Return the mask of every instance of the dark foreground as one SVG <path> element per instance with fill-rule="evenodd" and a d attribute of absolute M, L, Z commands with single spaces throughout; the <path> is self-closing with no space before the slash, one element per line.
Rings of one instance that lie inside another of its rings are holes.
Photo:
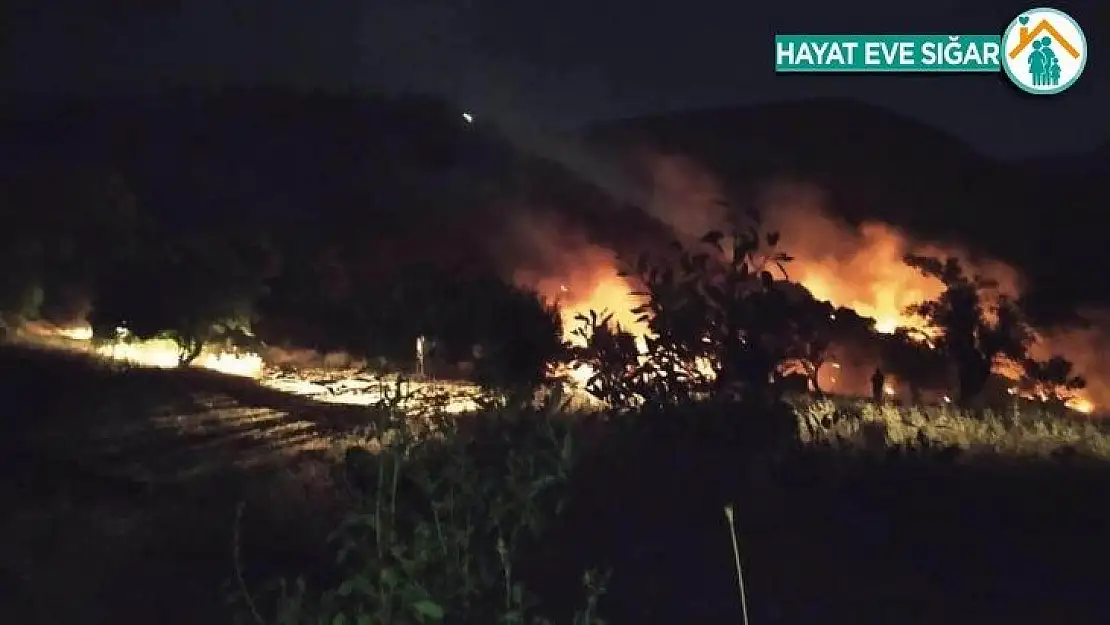
<path fill-rule="evenodd" d="M 1110 546 L 1110 467 L 1078 458 L 962 464 L 941 450 L 894 452 L 885 457 L 849 456 L 814 448 L 795 455 L 775 472 L 745 470 L 743 436 L 728 420 L 691 425 L 688 415 L 596 435 L 575 476 L 568 511 L 521 569 L 547 605 L 570 603 L 580 573 L 589 566 L 613 570 L 601 611 L 611 625 L 714 625 L 742 622 L 724 505 L 736 506 L 752 624 L 990 625 L 1110 623 L 1110 603 L 1103 592 Z M 317 405 L 215 376 L 148 371 L 108 372 L 77 361 L 7 348 L 0 352 L 0 389 L 4 394 L 0 498 L 0 624 L 206 625 L 229 622 L 236 506 L 245 502 L 240 544 L 248 585 L 286 574 L 325 575 L 332 559 L 324 541 L 351 501 L 333 480 L 335 456 L 323 442 L 359 426 L 366 409 Z"/>

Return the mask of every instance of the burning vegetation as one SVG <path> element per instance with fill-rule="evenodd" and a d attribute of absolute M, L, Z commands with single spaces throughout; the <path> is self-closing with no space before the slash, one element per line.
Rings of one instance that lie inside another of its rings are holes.
<path fill-rule="evenodd" d="M 1011 397 L 1064 405 L 1084 414 L 1095 413 L 1103 386 L 1078 375 L 1071 363 L 1084 363 L 1086 376 L 1100 371 L 1098 360 L 1076 335 L 1098 336 L 1097 330 L 1067 331 L 1032 328 L 1020 312 L 1021 279 L 1015 270 L 995 260 L 979 258 L 958 247 L 918 242 L 886 223 L 864 223 L 855 228 L 828 216 L 819 188 L 792 182 L 769 185 L 759 201 L 759 213 L 767 216 L 761 230 L 741 234 L 757 242 L 762 232 L 773 233 L 776 245 L 788 253 L 788 262 L 777 263 L 772 273 L 778 288 L 796 292 L 794 309 L 810 320 L 793 329 L 800 353 L 781 352 L 776 374 L 805 376 L 809 391 L 865 396 L 869 378 L 877 368 L 886 371 L 885 396 L 907 402 L 952 403 L 962 388 L 990 394 L 996 403 Z M 714 179 L 681 157 L 656 157 L 650 160 L 655 187 L 650 212 L 674 229 L 681 254 L 660 265 L 625 274 L 630 263 L 618 261 L 611 252 L 580 240 L 549 236 L 536 240 L 559 241 L 548 267 L 556 269 L 541 278 L 518 274 L 517 279 L 561 306 L 565 337 L 580 349 L 596 339 L 599 359 L 634 349 L 635 357 L 624 363 L 633 371 L 650 359 L 649 337 L 659 337 L 650 322 L 659 315 L 649 302 L 665 284 L 645 289 L 645 283 L 666 275 L 679 282 L 693 279 L 689 259 L 716 251 L 718 260 L 731 261 L 722 250 L 699 248 L 693 233 L 717 230 L 709 239 L 719 242 L 719 234 L 734 217 Z M 580 361 L 572 376 L 582 384 L 598 374 L 593 365 Z M 703 353 L 693 371 L 713 372 Z M 707 336 L 688 337 L 694 343 L 707 341 Z M 765 268 L 748 265 L 751 276 Z"/>
<path fill-rule="evenodd" d="M 277 375 L 267 359 L 275 346 L 350 353 L 378 372 L 463 380 L 526 398 L 556 365 L 612 403 L 635 396 L 673 392 L 680 378 L 692 394 L 769 384 L 817 393 L 866 396 L 873 372 L 882 369 L 886 397 L 907 403 L 997 401 L 1021 397 L 1091 413 L 1110 400 L 1096 347 L 1104 336 L 1094 327 L 1070 331 L 1032 328 L 1021 313 L 1021 279 L 1013 269 L 951 246 L 919 242 L 886 223 L 847 224 L 830 217 L 821 189 L 794 181 L 768 183 L 747 211 L 730 204 L 715 178 L 684 157 L 653 155 L 647 159 L 651 189 L 642 211 L 675 239 L 644 246 L 640 259 L 563 217 L 558 209 L 517 209 L 500 218 L 497 240 L 484 245 L 503 251 L 492 267 L 424 242 L 417 232 L 402 231 L 389 246 L 367 246 L 344 221 L 307 228 L 267 229 L 252 221 L 229 220 L 222 229 L 160 221 L 143 212 L 120 178 L 82 172 L 73 191 L 103 209 L 67 216 L 65 197 L 49 203 L 49 210 L 21 212 L 5 232 L 6 273 L 0 306 L 7 331 L 157 368 L 190 365 L 263 380 Z M 410 243 L 416 250 L 413 263 L 401 258 Z M 596 386 L 609 375 L 609 391 Z M 102 240 L 118 242 L 105 251 Z"/>

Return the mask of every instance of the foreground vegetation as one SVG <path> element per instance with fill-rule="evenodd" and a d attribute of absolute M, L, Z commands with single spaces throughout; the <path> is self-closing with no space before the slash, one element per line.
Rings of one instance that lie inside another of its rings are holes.
<path fill-rule="evenodd" d="M 755 225 L 704 239 L 718 254 L 693 255 L 681 249 L 672 265 L 640 262 L 638 279 L 647 286 L 642 312 L 652 332 L 644 347 L 600 314 L 583 318 L 576 345 L 560 345 L 557 312 L 530 294 L 496 281 L 485 282 L 516 327 L 457 311 L 439 320 L 445 332 L 457 317 L 477 322 L 460 336 L 486 336 L 475 377 L 488 391 L 483 410 L 454 417 L 408 413 L 400 396 L 362 407 L 327 405 L 195 369 L 152 371 L 7 345 L 0 366 L 11 408 L 3 421 L 6 471 L 18 477 L 6 493 L 5 553 L 19 554 L 3 567 L 15 591 L 4 601 L 12 622 L 203 623 L 231 621 L 256 625 L 406 625 L 414 623 L 537 625 L 780 623 L 1042 623 L 1048 621 L 1102 622 L 1110 613 L 1090 587 L 1110 550 L 1101 528 L 1110 518 L 1097 493 L 1110 485 L 1107 435 L 1096 425 L 1002 407 L 992 412 L 978 405 L 995 359 L 1004 356 L 1027 364 L 1024 384 L 1043 391 L 1055 408 L 1082 383 L 1064 362 L 1029 359 L 1030 328 L 1015 303 L 989 298 L 989 287 L 964 276 L 957 261 L 907 260 L 939 275 L 947 290 L 914 309 L 936 330 L 928 340 L 896 334 L 908 371 L 933 362 L 956 368 L 960 408 L 899 408 L 824 397 L 813 373 L 827 356 L 841 313 L 794 291 L 770 269 L 790 262 Z M 586 391 L 605 404 L 605 411 L 579 415 L 554 397 L 532 402 L 555 364 L 589 368 Z M 176 336 L 185 364 L 208 332 L 244 330 L 209 318 L 198 325 L 160 310 L 139 337 L 164 327 L 156 318 L 204 331 Z M 813 390 L 811 398 L 788 404 L 787 364 L 800 365 Z"/>
<path fill-rule="evenodd" d="M 1017 402 L 996 412 L 991 410 L 969 411 L 950 406 L 899 406 L 847 398 L 818 400 L 804 399 L 793 404 L 798 414 L 802 438 L 809 443 L 827 444 L 848 450 L 874 450 L 893 446 L 911 448 L 923 445 L 956 448 L 968 455 L 1005 457 L 1071 455 L 1110 460 L 1110 430 L 1104 422 L 1048 409 L 1033 402 Z"/>
<path fill-rule="evenodd" d="M 351 352 L 386 369 L 425 372 L 425 354 L 470 375 L 485 391 L 481 410 L 455 417 L 426 411 L 417 419 L 394 394 L 371 406 L 329 405 L 199 370 L 146 370 L 4 344 L 0 353 L 0 470 L 16 479 L 2 483 L 0 622 L 313 625 L 491 624 L 538 625 L 782 623 L 1096 623 L 1110 619 L 1097 585 L 1110 551 L 1106 435 L 1098 425 L 1032 413 L 1012 398 L 1027 395 L 1060 412 L 1085 382 L 1063 358 L 1033 359 L 1034 330 L 1022 306 L 951 258 L 906 257 L 905 262 L 944 286 L 939 296 L 909 308 L 925 330 L 880 334 L 873 321 L 820 301 L 789 279 L 790 256 L 754 214 L 732 214 L 732 229 L 628 263 L 628 279 L 642 287 L 641 319 L 649 335 L 635 337 L 600 312 L 583 317 L 570 344 L 557 307 L 505 280 L 505 268 L 451 257 L 431 263 L 422 249 L 404 256 L 403 237 L 365 215 L 357 201 L 342 219 L 272 224 L 245 214 L 229 215 L 222 228 L 152 212 L 115 172 L 78 171 L 57 185 L 49 164 L 17 184 L 0 201 L 20 209 L 0 233 L 0 330 L 88 315 L 95 340 L 169 338 L 185 366 L 212 343 L 290 345 Z M 961 408 L 905 408 L 826 397 L 816 373 L 841 349 L 861 346 L 912 388 L 939 390 Z M 553 370 L 588 371 L 586 389 L 606 410 L 584 415 L 549 394 Z M 481 137 L 436 106 L 409 127 L 458 140 L 451 157 Z M 439 207 L 483 199 L 485 185 L 478 183 L 422 199 Z M 1019 373 L 999 399 L 987 393 L 997 362 L 1008 359 Z M 398 204 L 407 207 L 405 167 L 393 163 Z M 387 245 L 371 245 L 358 233 L 387 231 Z M 503 147 L 487 146 L 492 164 L 508 162 Z M 785 402 L 799 380 L 808 400 Z"/>
<path fill-rule="evenodd" d="M 1100 622 L 1110 615 L 1093 586 L 1110 547 L 1101 530 L 1110 514 L 1097 494 L 1110 485 L 1104 433 L 1094 425 L 1037 417 L 997 417 L 937 409 L 909 430 L 915 411 L 843 401 L 793 409 L 710 403 L 605 416 L 510 408 L 417 423 L 385 407 L 318 405 L 205 372 L 92 366 L 86 359 L 7 347 L 1 350 L 5 396 L 21 410 L 5 413 L 6 472 L 17 478 L 5 485 L 3 571 L 14 589 L 2 602 L 6 622 L 33 623 L 407 623 L 740 623 L 741 603 L 724 507 L 733 506 L 752 622 L 843 623 Z M 316 444 L 296 446 L 288 426 L 299 423 Z M 880 440 L 868 424 L 887 423 Z M 803 424 L 819 420 L 818 439 Z"/>

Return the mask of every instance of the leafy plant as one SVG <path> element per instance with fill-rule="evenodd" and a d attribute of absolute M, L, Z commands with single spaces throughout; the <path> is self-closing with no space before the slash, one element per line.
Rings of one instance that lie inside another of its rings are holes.
<path fill-rule="evenodd" d="M 644 255 L 639 258 L 631 277 L 644 286 L 644 303 L 633 311 L 650 328 L 642 353 L 633 353 L 632 346 L 620 328 L 609 328 L 610 320 L 604 315 L 578 318 L 583 324 L 576 332 L 586 345 L 574 351 L 574 364 L 594 370 L 593 390 L 604 399 L 626 405 L 666 406 L 707 397 L 768 398 L 774 373 L 789 354 L 796 336 L 792 334 L 789 297 L 777 287 L 776 271 L 784 279 L 789 256 L 776 250 L 779 233 L 761 234 L 759 214 L 752 212 L 727 233 L 712 231 L 700 238 L 701 251 L 693 252 L 675 241 L 670 257 L 659 259 Z"/>
<path fill-rule="evenodd" d="M 1032 396 L 1059 406 L 1063 406 L 1070 400 L 1076 397 L 1078 392 L 1086 387 L 1086 381 L 1084 377 L 1075 374 L 1071 362 L 1059 356 L 1054 356 L 1044 361 L 1040 361 L 1030 358 L 1025 359 L 1023 363 L 1023 375 L 1019 388 Z"/>
<path fill-rule="evenodd" d="M 643 403 L 643 389 L 639 388 L 641 380 L 647 373 L 641 363 L 641 357 L 635 336 L 613 321 L 613 315 L 607 311 L 591 311 L 587 314 L 579 314 L 574 317 L 581 324 L 572 331 L 572 335 L 581 341 L 582 345 L 570 345 L 571 366 L 589 373 L 584 388 L 591 394 L 614 407 L 633 407 Z"/>
<path fill-rule="evenodd" d="M 957 258 L 940 259 L 907 254 L 904 261 L 925 275 L 939 280 L 946 287 L 939 297 L 910 306 L 907 311 L 923 318 L 939 335 L 935 342 L 936 348 L 953 362 L 957 369 L 959 402 L 966 407 L 985 389 L 996 358 L 1007 357 L 1020 362 L 1024 359 L 1032 337 L 1031 329 L 1016 304 L 1004 295 L 997 292 L 998 282 L 979 276 L 967 276 Z"/>
<path fill-rule="evenodd" d="M 272 614 L 267 622 L 241 583 L 242 618 L 285 625 L 352 623 L 370 625 L 433 623 L 503 623 L 507 625 L 544 625 L 539 602 L 516 573 L 517 561 L 539 540 L 566 503 L 568 482 L 578 454 L 570 425 L 545 412 L 504 411 L 485 415 L 461 426 L 456 420 L 441 420 L 419 435 L 404 419 L 395 420 L 378 438 L 376 454 L 359 448 L 349 449 L 344 466 L 347 481 L 360 496 L 359 502 L 333 534 L 339 581 L 321 592 L 312 592 L 305 578 L 279 584 Z M 588 603 L 575 617 L 575 625 L 600 625 L 595 601 L 604 591 L 604 578 L 591 571 L 583 577 Z"/>
<path fill-rule="evenodd" d="M 254 303 L 265 291 L 264 282 L 268 268 L 243 254 L 233 241 L 212 237 L 202 238 L 185 237 L 165 243 L 163 248 L 146 252 L 119 265 L 111 276 L 102 279 L 90 321 L 97 337 L 114 338 L 121 327 L 136 339 L 168 338 L 178 345 L 180 365 L 188 365 L 199 356 L 206 345 L 217 342 L 245 347 L 253 340 L 251 330 Z"/>
<path fill-rule="evenodd" d="M 562 325 L 558 310 L 545 302 L 535 293 L 498 281 L 483 281 L 484 288 L 475 292 L 460 294 L 459 299 L 469 300 L 473 308 L 463 317 L 473 320 L 475 340 L 479 347 L 475 365 L 475 379 L 483 387 L 506 395 L 510 405 L 521 406 L 531 403 L 535 392 L 546 379 L 549 363 L 562 356 Z"/>

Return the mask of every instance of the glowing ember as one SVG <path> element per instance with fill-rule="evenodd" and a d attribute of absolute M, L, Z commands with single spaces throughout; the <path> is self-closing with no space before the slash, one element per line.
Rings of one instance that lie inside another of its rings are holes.
<path fill-rule="evenodd" d="M 250 353 L 237 354 L 225 352 L 211 354 L 202 354 L 193 365 L 195 366 L 220 372 L 225 374 L 246 377 L 256 378 L 260 376 L 263 368 L 263 360 L 258 354 Z"/>
<path fill-rule="evenodd" d="M 572 369 L 569 374 L 571 381 L 580 386 L 585 386 L 593 376 L 595 372 L 591 366 L 582 364 Z"/>
<path fill-rule="evenodd" d="M 58 338 L 71 342 L 60 347 L 90 352 L 115 361 L 126 362 L 141 366 L 160 368 L 175 368 L 179 366 L 178 348 L 173 341 L 166 339 L 156 339 L 145 341 L 125 341 L 119 340 L 94 346 L 91 341 L 93 334 L 91 327 L 86 324 L 63 327 L 55 327 L 41 323 L 26 326 L 32 336 L 45 339 Z M 237 353 L 207 349 L 192 362 L 191 366 L 207 369 L 230 375 L 255 378 L 261 377 L 263 368 L 263 358 L 255 353 Z M 126 336 L 126 332 L 120 332 L 121 336 Z"/>
<path fill-rule="evenodd" d="M 577 315 L 589 315 L 590 311 L 605 311 L 612 314 L 614 322 L 641 339 L 648 333 L 646 323 L 639 322 L 631 310 L 640 305 L 639 299 L 632 294 L 632 288 L 614 272 L 612 276 L 598 280 L 593 284 L 580 291 L 572 291 L 564 286 L 560 291 L 566 298 L 561 302 L 564 330 L 567 340 L 580 341 L 575 337 L 571 336 L 571 332 L 581 324 L 576 318 Z M 641 345 L 641 351 L 647 346 Z"/>
<path fill-rule="evenodd" d="M 1090 414 L 1094 412 L 1095 408 L 1094 403 L 1087 399 L 1083 398 L 1074 398 L 1065 403 L 1067 407 L 1083 414 Z"/>
<path fill-rule="evenodd" d="M 892 318 L 887 318 L 883 319 L 876 320 L 875 331 L 886 334 L 892 334 L 901 325 L 898 319 Z"/>
<path fill-rule="evenodd" d="M 478 399 L 481 393 L 476 385 L 460 382 L 429 380 L 409 380 L 400 384 L 401 397 L 397 397 L 398 383 L 397 378 L 372 378 L 353 370 L 343 371 L 306 369 L 298 372 L 296 376 L 284 375 L 268 376 L 261 381 L 264 386 L 284 392 L 311 398 L 316 401 L 338 404 L 368 406 L 396 400 L 403 409 L 434 408 L 448 414 L 457 414 L 478 410 L 480 406 Z"/>
<path fill-rule="evenodd" d="M 155 340 L 124 343 L 113 343 L 96 348 L 95 352 L 105 357 L 142 366 L 161 368 L 175 368 L 179 366 L 178 351 L 177 346 L 170 340 L 155 339 Z M 246 377 L 257 378 L 261 376 L 263 365 L 262 357 L 253 353 L 205 352 L 192 362 L 191 366 L 217 371 L 225 374 Z"/>
<path fill-rule="evenodd" d="M 73 340 L 91 340 L 93 336 L 93 332 L 91 326 L 76 326 L 78 327 L 64 328 L 59 329 L 58 334 L 63 337 Z"/>

